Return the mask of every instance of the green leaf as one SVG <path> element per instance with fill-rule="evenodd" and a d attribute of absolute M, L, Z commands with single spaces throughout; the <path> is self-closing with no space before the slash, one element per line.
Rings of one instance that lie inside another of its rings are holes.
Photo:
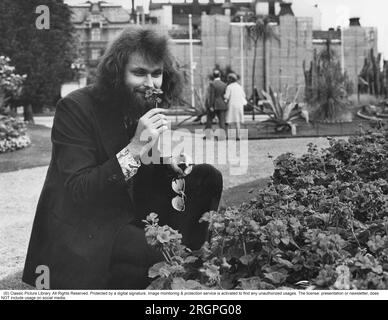
<path fill-rule="evenodd" d="M 290 241 L 290 238 L 288 237 L 285 237 L 281 238 L 281 240 L 285 245 L 289 245 Z"/>
<path fill-rule="evenodd" d="M 201 290 L 204 288 L 203 287 L 199 282 L 192 280 L 187 280 L 187 281 L 180 277 L 176 278 L 174 278 L 171 284 L 171 289 L 174 290 Z"/>
<path fill-rule="evenodd" d="M 239 258 L 240 262 L 244 265 L 248 265 L 252 263 L 256 257 L 254 255 L 248 254 L 249 255 L 245 255 Z"/>
<path fill-rule="evenodd" d="M 289 104 L 285 106 L 284 110 L 283 119 L 284 121 L 288 121 L 290 117 L 291 111 L 295 108 L 296 104 L 297 103 L 289 103 Z"/>
<path fill-rule="evenodd" d="M 168 289 L 169 278 L 161 278 L 161 277 L 152 281 L 150 285 L 145 289 L 148 290 L 163 290 Z"/>
<path fill-rule="evenodd" d="M 150 278 L 154 278 L 160 276 L 160 269 L 166 266 L 166 262 L 164 261 L 162 262 L 157 263 L 150 268 L 148 272 L 148 275 Z"/>
<path fill-rule="evenodd" d="M 276 272 L 266 273 L 263 275 L 273 283 L 276 284 L 280 284 L 284 282 L 287 279 L 288 275 L 280 272 L 274 271 Z"/>
<path fill-rule="evenodd" d="M 276 261 L 276 262 L 289 268 L 293 268 L 294 267 L 293 263 L 290 262 L 290 261 L 283 259 L 279 257 L 277 257 L 273 259 Z"/>
<path fill-rule="evenodd" d="M 184 259 L 184 263 L 187 263 L 188 264 L 196 262 L 198 259 L 198 257 L 193 256 L 189 256 Z"/>
<path fill-rule="evenodd" d="M 242 290 L 255 290 L 259 289 L 261 281 L 262 280 L 258 277 L 252 277 L 250 278 L 242 278 L 238 280 L 240 282 L 240 286 Z"/>

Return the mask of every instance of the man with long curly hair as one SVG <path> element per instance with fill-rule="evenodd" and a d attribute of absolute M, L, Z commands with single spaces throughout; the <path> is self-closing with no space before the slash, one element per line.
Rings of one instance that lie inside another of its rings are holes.
<path fill-rule="evenodd" d="M 167 127 L 167 119 L 162 108 L 155 108 L 155 101 L 149 102 L 146 95 L 150 92 L 163 92 L 158 105 L 167 106 L 182 92 L 182 78 L 170 51 L 168 38 L 149 28 L 133 27 L 124 31 L 109 47 L 100 61 L 95 84 L 71 93 L 58 102 L 52 130 L 52 158 L 37 208 L 24 270 L 23 281 L 36 287 L 39 266 L 48 266 L 51 289 L 145 289 L 150 281 L 147 276 L 149 267 L 162 259 L 162 255 L 147 244 L 142 221 L 152 211 L 159 215 L 161 225 L 166 224 L 182 232 L 184 244 L 193 249 L 199 248 L 207 238 L 207 225 L 198 221 L 205 212 L 217 209 L 222 191 L 222 175 L 210 165 L 195 165 L 186 177 L 174 157 L 167 162 L 145 164 L 140 160 L 154 150 L 153 146 Z M 142 137 L 146 131 L 148 139 Z M 179 184 L 174 180 L 179 176 Z"/>

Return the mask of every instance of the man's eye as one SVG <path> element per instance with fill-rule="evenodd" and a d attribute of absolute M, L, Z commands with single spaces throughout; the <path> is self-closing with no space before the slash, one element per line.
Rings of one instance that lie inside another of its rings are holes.
<path fill-rule="evenodd" d="M 163 72 L 160 71 L 152 73 L 152 77 L 157 78 L 161 76 L 163 74 L 161 73 Z"/>
<path fill-rule="evenodd" d="M 133 71 L 135 72 L 131 72 L 136 76 L 144 76 L 147 74 L 145 72 L 139 71 Z"/>

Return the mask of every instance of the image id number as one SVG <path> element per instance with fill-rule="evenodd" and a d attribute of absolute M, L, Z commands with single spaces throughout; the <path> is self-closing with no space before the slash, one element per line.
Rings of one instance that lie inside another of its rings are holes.
<path fill-rule="evenodd" d="M 242 311 L 241 306 L 242 305 L 190 305 L 190 310 L 189 314 L 192 315 L 240 315 Z"/>

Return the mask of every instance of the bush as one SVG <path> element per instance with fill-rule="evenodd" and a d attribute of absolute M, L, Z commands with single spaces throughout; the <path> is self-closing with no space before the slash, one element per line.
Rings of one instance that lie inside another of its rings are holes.
<path fill-rule="evenodd" d="M 192 252 L 183 246 L 178 235 L 171 228 L 157 226 L 156 215 L 149 216 L 146 234 L 150 243 L 169 251 L 168 258 L 150 269 L 150 277 L 155 278 L 149 289 L 279 289 L 388 289 L 388 130 L 381 130 L 352 137 L 348 141 L 330 139 L 330 147 L 320 150 L 310 143 L 307 153 L 299 158 L 287 153 L 275 159 L 275 170 L 270 184 L 263 190 L 257 190 L 255 198 L 237 208 L 228 208 L 225 212 L 207 212 L 201 220 L 209 222 L 211 238 L 200 250 Z"/>
<path fill-rule="evenodd" d="M 26 75 L 14 74 L 15 67 L 10 65 L 10 58 L 0 55 L 0 113 L 2 113 L 11 98 L 15 98 L 19 96 L 21 92 L 23 83 L 26 79 Z"/>
<path fill-rule="evenodd" d="M 26 126 L 25 122 L 16 119 L 11 117 L 5 116 L 0 116 L 0 153 L 3 153 L 20 149 L 25 148 L 31 144 L 30 138 L 26 135 Z"/>

